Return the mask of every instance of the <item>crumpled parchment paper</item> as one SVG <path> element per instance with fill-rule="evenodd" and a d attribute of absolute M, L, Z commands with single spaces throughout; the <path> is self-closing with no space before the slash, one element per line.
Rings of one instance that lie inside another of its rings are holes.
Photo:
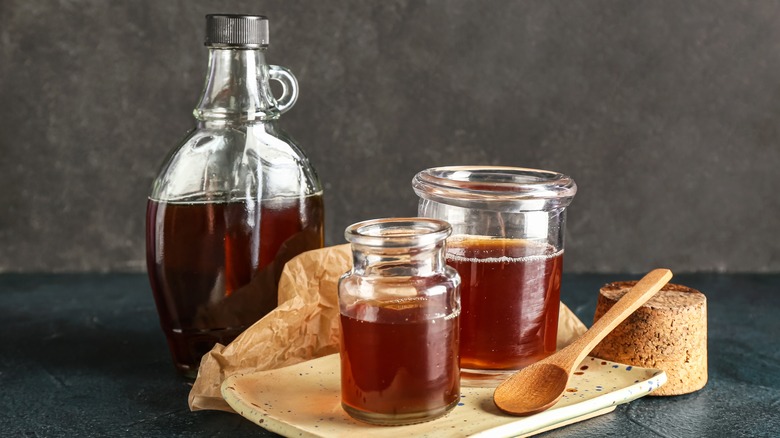
<path fill-rule="evenodd" d="M 221 396 L 220 387 L 225 378 L 235 374 L 242 374 L 283 367 L 338 352 L 339 348 L 339 310 L 337 298 L 338 278 L 351 268 L 351 245 L 345 244 L 306 252 L 290 260 L 284 268 L 279 284 L 278 307 L 246 330 L 227 346 L 218 344 L 202 358 L 197 378 L 190 392 L 188 399 L 190 410 L 215 410 L 234 412 Z M 586 330 L 585 325 L 562 303 L 559 315 L 558 348 L 569 344 Z"/>

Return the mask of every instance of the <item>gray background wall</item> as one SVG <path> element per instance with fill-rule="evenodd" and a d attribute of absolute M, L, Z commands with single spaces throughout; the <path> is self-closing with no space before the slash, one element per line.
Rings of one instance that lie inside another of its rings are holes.
<path fill-rule="evenodd" d="M 730 0 L 645 2 L 621 1 L 285 1 L 54 1 L 0 0 L 0 271 L 144 271 L 144 200 L 164 155 L 192 125 L 191 111 L 201 90 L 207 54 L 202 44 L 206 12 L 264 13 L 271 18 L 270 62 L 290 67 L 300 80 L 301 96 L 297 106 L 284 116 L 284 127 L 299 140 L 317 168 L 327 190 L 327 243 L 340 243 L 345 225 L 372 217 L 415 214 L 417 200 L 410 187 L 411 176 L 425 167 L 456 164 L 498 164 L 554 169 L 573 176 L 581 188 L 569 212 L 566 269 L 571 272 L 644 271 L 659 265 L 678 271 L 780 271 L 780 195 L 780 16 L 780 2 Z"/>

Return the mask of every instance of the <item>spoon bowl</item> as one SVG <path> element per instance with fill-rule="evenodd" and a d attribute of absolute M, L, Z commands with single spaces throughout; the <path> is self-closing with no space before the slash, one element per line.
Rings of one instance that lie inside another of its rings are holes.
<path fill-rule="evenodd" d="M 571 344 L 550 356 L 515 373 L 497 387 L 493 395 L 494 402 L 500 410 L 511 415 L 524 416 L 535 414 L 551 407 L 561 398 L 567 387 L 571 375 L 577 366 L 594 347 L 621 322 L 659 291 L 672 278 L 672 273 L 667 269 L 656 269 L 646 275 L 579 338 Z"/>
<path fill-rule="evenodd" d="M 546 410 L 557 402 L 562 396 L 566 388 L 569 376 L 567 371 L 556 364 L 550 363 L 536 363 L 524 369 L 522 374 L 517 374 L 511 385 L 499 385 L 494 392 L 494 399 L 507 400 L 501 404 L 496 403 L 501 410 L 507 413 L 523 412 L 528 416 Z M 526 397 L 515 397 L 517 387 L 526 388 Z M 549 382 L 541 385 L 538 382 Z"/>

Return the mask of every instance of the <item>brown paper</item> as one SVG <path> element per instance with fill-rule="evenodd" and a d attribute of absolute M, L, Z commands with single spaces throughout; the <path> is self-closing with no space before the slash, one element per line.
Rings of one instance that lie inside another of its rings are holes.
<path fill-rule="evenodd" d="M 338 352 L 339 332 L 337 292 L 338 278 L 351 268 L 351 254 L 349 244 L 306 252 L 292 259 L 284 268 L 279 285 L 279 306 L 245 331 L 227 346 L 218 344 L 202 358 L 198 376 L 189 395 L 190 410 L 216 410 L 233 411 L 221 396 L 220 387 L 225 378 L 235 374 L 242 374 L 282 367 Z M 585 331 L 587 327 L 562 303 L 559 315 L 558 348 L 567 345 Z"/>

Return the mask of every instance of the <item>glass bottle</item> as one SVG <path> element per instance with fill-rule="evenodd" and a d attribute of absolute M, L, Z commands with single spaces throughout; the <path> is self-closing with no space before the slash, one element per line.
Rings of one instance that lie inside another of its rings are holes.
<path fill-rule="evenodd" d="M 421 218 L 372 219 L 346 228 L 345 237 L 351 244 L 353 255 L 353 268 L 340 278 L 339 287 L 342 406 L 349 415 L 359 420 L 379 425 L 397 425 L 423 422 L 444 415 L 456 405 L 460 398 L 460 375 L 458 363 L 458 316 L 460 312 L 459 289 L 460 280 L 456 271 L 446 265 L 444 255 L 446 238 L 452 230 L 445 221 Z"/>
<path fill-rule="evenodd" d="M 295 143 L 278 125 L 279 116 L 293 106 L 298 96 L 297 80 L 286 68 L 266 64 L 265 51 L 268 46 L 268 19 L 262 16 L 228 15 L 207 15 L 206 45 L 209 51 L 208 73 L 200 101 L 195 110 L 196 126 L 168 156 L 152 186 L 147 208 L 146 242 L 148 271 L 160 319 L 176 366 L 183 374 L 194 377 L 202 355 L 218 343 L 226 344 L 277 305 L 277 286 L 284 264 L 298 253 L 323 247 L 323 214 L 322 187 L 308 159 Z M 271 79 L 282 84 L 282 95 L 276 99 L 269 88 Z"/>
<path fill-rule="evenodd" d="M 446 220 L 453 227 L 453 235 L 448 240 L 447 263 L 457 269 L 462 279 L 461 293 L 462 301 L 460 350 L 463 378 L 466 384 L 479 386 L 493 384 L 505 378 L 507 374 L 542 359 L 555 351 L 560 300 L 560 289 L 563 259 L 566 209 L 576 193 L 576 184 L 569 176 L 550 171 L 500 166 L 453 166 L 428 169 L 417 174 L 413 180 L 413 188 L 419 197 L 418 212 L 420 216 Z"/>

